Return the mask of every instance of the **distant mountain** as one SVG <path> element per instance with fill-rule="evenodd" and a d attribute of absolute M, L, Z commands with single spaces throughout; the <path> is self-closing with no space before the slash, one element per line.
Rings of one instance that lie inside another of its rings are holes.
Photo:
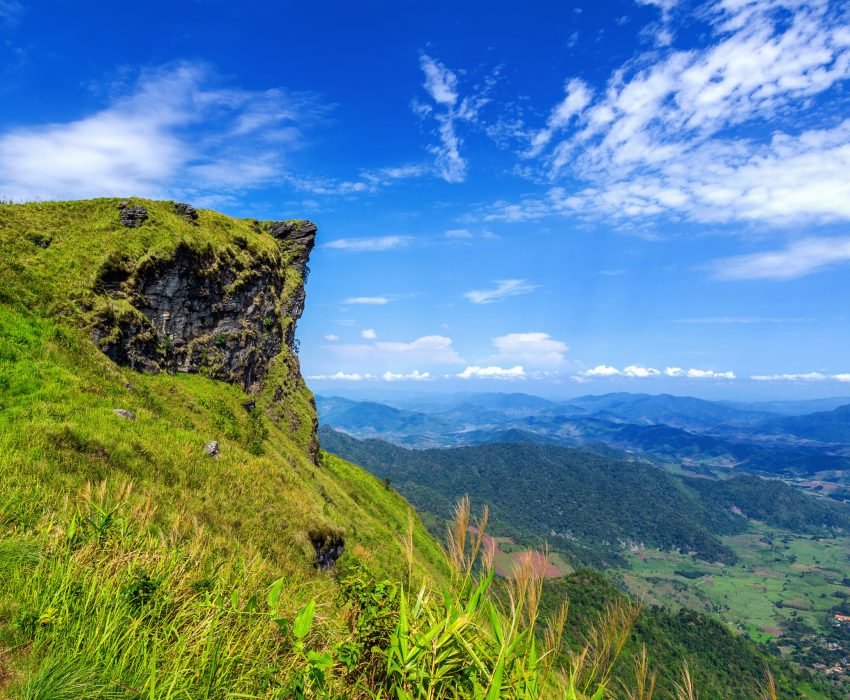
<path fill-rule="evenodd" d="M 662 464 L 685 462 L 692 466 L 732 468 L 741 471 L 772 474 L 807 475 L 828 470 L 841 470 L 850 467 L 850 455 L 832 454 L 830 449 L 805 441 L 834 442 L 838 440 L 824 440 L 821 423 L 843 432 L 843 419 L 833 412 L 796 418 L 742 411 L 687 397 L 616 394 L 582 397 L 573 404 L 556 404 L 522 394 L 464 395 L 463 402 L 433 413 L 401 409 L 373 402 L 359 402 L 337 397 L 316 397 L 320 423 L 359 438 L 380 438 L 401 446 L 417 448 L 449 447 L 504 442 L 518 442 L 575 446 L 602 445 L 653 459 Z M 713 428 L 721 416 L 731 421 Z M 678 427 L 684 425 L 703 426 L 703 429 Z"/>
<path fill-rule="evenodd" d="M 315 396 L 320 424 L 335 426 L 334 427 L 361 437 L 382 436 L 401 444 L 423 445 L 441 444 L 439 436 L 455 430 L 457 426 L 445 419 L 425 413 L 401 410 L 381 403 L 369 402 L 357 402 L 338 397 L 329 397 Z"/>
<path fill-rule="evenodd" d="M 790 435 L 803 439 L 826 443 L 836 443 L 850 445 L 850 405 L 845 405 L 830 411 L 818 412 L 806 415 L 781 418 L 767 421 L 759 426 L 758 431 L 764 433 L 778 435 Z"/>
<path fill-rule="evenodd" d="M 684 479 L 642 462 L 626 462 L 562 446 L 526 444 L 491 444 L 450 449 L 409 450 L 378 440 L 359 441 L 326 428 L 319 430 L 322 448 L 360 464 L 381 478 L 388 478 L 418 508 L 446 518 L 455 499 L 468 493 L 476 503 L 489 505 L 495 527 L 521 540 L 548 538 L 553 547 L 575 553 L 575 542 L 615 556 L 623 543 L 633 542 L 692 551 L 707 560 L 733 561 L 734 554 L 717 536 L 745 531 L 748 521 L 734 512 L 750 513 L 769 524 L 793 528 L 801 532 L 826 533 L 835 528 L 850 529 L 850 509 L 836 503 L 810 497 L 780 482 L 750 477 L 721 481 Z"/>
<path fill-rule="evenodd" d="M 591 415 L 602 419 L 646 425 L 662 424 L 689 430 L 705 431 L 722 424 L 733 425 L 753 425 L 772 416 L 767 412 L 744 410 L 715 402 L 689 397 L 675 396 L 666 394 L 656 395 L 624 393 L 620 392 L 597 396 L 584 396 L 557 405 L 549 412 L 555 415 Z"/>
<path fill-rule="evenodd" d="M 792 416 L 805 415 L 817 412 L 830 411 L 844 405 L 850 404 L 850 397 L 833 397 L 817 399 L 752 402 L 729 401 L 721 400 L 716 403 L 747 411 L 764 412 Z"/>
<path fill-rule="evenodd" d="M 531 412 L 537 412 L 549 409 L 557 405 L 556 403 L 543 398 L 523 393 L 483 393 L 472 395 L 465 398 L 462 405 L 475 406 L 505 413 L 522 413 L 527 415 Z"/>

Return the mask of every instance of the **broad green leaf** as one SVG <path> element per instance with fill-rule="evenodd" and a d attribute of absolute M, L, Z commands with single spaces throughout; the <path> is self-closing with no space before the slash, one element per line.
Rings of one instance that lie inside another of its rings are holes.
<path fill-rule="evenodd" d="M 315 613 L 316 600 L 312 600 L 299 612 L 295 619 L 293 627 L 293 635 L 298 639 L 303 639 L 309 631 L 312 625 Z"/>
<path fill-rule="evenodd" d="M 267 598 L 267 602 L 270 608 L 275 608 L 278 602 L 282 592 L 284 584 L 284 578 L 282 577 L 272 583 Z"/>

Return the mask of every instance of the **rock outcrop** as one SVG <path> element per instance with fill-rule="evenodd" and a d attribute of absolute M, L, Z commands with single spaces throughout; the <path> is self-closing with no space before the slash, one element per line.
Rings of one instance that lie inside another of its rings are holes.
<path fill-rule="evenodd" d="M 112 260 L 99 271 L 99 286 L 105 294 L 126 300 L 133 309 L 118 316 L 100 318 L 92 333 L 104 352 L 117 363 L 144 372 L 198 372 L 239 385 L 248 393 L 258 393 L 262 388 L 271 363 L 281 353 L 284 343 L 291 351 L 294 341 L 296 323 L 304 309 L 307 262 L 315 241 L 316 226 L 309 222 L 271 222 L 266 231 L 278 241 L 278 254 L 260 254 L 225 257 L 209 248 L 198 250 L 181 243 L 168 257 L 152 257 L 129 269 L 125 260 Z"/>
<path fill-rule="evenodd" d="M 333 568 L 338 560 L 344 552 L 345 546 L 344 538 L 341 533 L 327 532 L 312 532 L 309 536 L 315 552 L 315 558 L 314 565 L 321 570 L 329 570 Z"/>
<path fill-rule="evenodd" d="M 177 203 L 175 206 L 175 212 L 190 223 L 194 223 L 199 219 L 199 215 L 196 209 L 187 203 Z"/>
<path fill-rule="evenodd" d="M 141 227 L 144 222 L 148 219 L 148 212 L 146 208 L 141 206 L 131 206 L 129 200 L 124 200 L 119 204 L 120 218 L 121 224 L 130 228 L 136 228 Z"/>

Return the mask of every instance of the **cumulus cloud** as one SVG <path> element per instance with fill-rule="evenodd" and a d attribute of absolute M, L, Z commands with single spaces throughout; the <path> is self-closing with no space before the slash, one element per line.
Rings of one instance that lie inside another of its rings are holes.
<path fill-rule="evenodd" d="M 461 152 L 463 141 L 458 132 L 458 125 L 464 122 L 474 122 L 478 117 L 479 109 L 488 101 L 481 95 L 473 95 L 461 98 L 459 91 L 457 74 L 435 58 L 422 54 L 420 58 L 420 66 L 425 78 L 423 86 L 434 104 L 424 104 L 414 100 L 413 107 L 415 112 L 424 118 L 433 118 L 437 126 L 436 132 L 440 143 L 430 146 L 429 150 L 435 157 L 435 165 L 438 173 L 446 182 L 459 183 L 466 179 L 468 164 Z"/>
<path fill-rule="evenodd" d="M 701 379 L 705 378 L 720 379 L 735 379 L 736 375 L 731 371 L 719 372 L 711 370 L 693 369 L 688 369 L 686 376 L 690 378 L 696 378 Z"/>
<path fill-rule="evenodd" d="M 850 262 L 850 237 L 842 237 L 826 238 L 810 237 L 790 243 L 787 247 L 775 250 L 727 258 L 716 261 L 712 264 L 714 278 L 725 280 L 751 280 L 760 279 L 781 281 L 799 278 L 829 267 Z"/>
<path fill-rule="evenodd" d="M 332 334 L 328 334 L 324 336 L 324 340 L 328 342 L 336 342 L 340 340 L 339 336 Z"/>
<path fill-rule="evenodd" d="M 395 373 L 388 371 L 381 375 L 382 379 L 389 382 L 396 381 L 430 381 L 432 378 L 430 372 L 421 372 L 418 370 L 414 370 L 408 373 Z"/>
<path fill-rule="evenodd" d="M 566 343 L 556 340 L 546 333 L 540 332 L 528 332 L 524 333 L 512 333 L 492 339 L 493 344 L 498 351 L 499 358 L 511 361 L 517 361 L 531 366 L 548 367 L 557 367 L 566 361 L 565 354 L 568 350 Z"/>
<path fill-rule="evenodd" d="M 629 365 L 622 370 L 622 375 L 626 377 L 637 378 L 644 378 L 661 375 L 659 370 L 636 365 Z"/>
<path fill-rule="evenodd" d="M 687 370 L 680 367 L 668 366 L 663 372 L 654 368 L 635 365 L 630 365 L 621 370 L 615 367 L 602 364 L 581 373 L 585 377 L 611 377 L 620 376 L 639 379 L 657 377 L 662 375 L 672 378 L 713 379 L 735 379 L 736 375 L 731 371 L 720 371 L 692 368 Z"/>
<path fill-rule="evenodd" d="M 539 131 L 538 148 L 532 150 L 547 177 L 579 184 L 549 189 L 547 196 L 495 204 L 485 218 L 519 221 L 555 214 L 644 219 L 664 214 L 706 223 L 758 222 L 773 225 L 850 219 L 850 121 L 837 122 L 834 110 L 823 109 L 822 101 L 850 78 L 850 32 L 839 4 L 823 0 L 763 0 L 748 2 L 715 0 L 702 8 L 711 28 L 707 41 L 689 49 L 654 51 L 630 61 L 613 72 L 606 86 L 580 108 L 565 111 L 569 119 L 557 134 L 547 125 Z M 668 18 L 674 3 L 652 0 Z"/>
<path fill-rule="evenodd" d="M 503 368 L 496 366 L 481 367 L 479 366 L 469 366 L 460 373 L 456 375 L 458 378 L 466 380 L 474 378 L 485 379 L 516 379 L 525 377 L 525 371 L 523 367 L 519 365 L 511 368 Z"/>
<path fill-rule="evenodd" d="M 340 371 L 330 375 L 326 375 L 322 374 L 309 376 L 308 379 L 312 380 L 333 381 L 348 381 L 357 382 L 370 380 L 374 378 L 372 374 L 348 373 Z"/>
<path fill-rule="evenodd" d="M 190 198 L 210 200 L 278 180 L 285 172 L 287 153 L 301 146 L 304 129 L 319 120 L 324 111 L 314 95 L 280 89 L 254 90 L 220 87 L 208 66 L 183 61 L 143 72 L 135 83 L 99 111 L 73 121 L 8 129 L 0 135 L 0 195 L 18 199 L 64 199 L 107 195 Z"/>
<path fill-rule="evenodd" d="M 364 329 L 360 334 L 362 338 L 369 340 L 373 340 L 377 338 L 377 332 L 373 329 Z"/>
<path fill-rule="evenodd" d="M 619 369 L 602 364 L 588 370 L 585 370 L 582 374 L 589 377 L 607 377 L 619 375 L 621 373 Z"/>
<path fill-rule="evenodd" d="M 389 303 L 389 299 L 387 297 L 377 296 L 363 296 L 359 297 L 350 297 L 345 299 L 343 303 L 347 305 L 385 305 Z"/>
<path fill-rule="evenodd" d="M 337 239 L 324 244 L 324 247 L 336 250 L 340 250 L 354 252 L 378 252 L 401 248 L 407 246 L 412 240 L 410 236 L 392 235 L 387 236 Z"/>
<path fill-rule="evenodd" d="M 472 290 L 465 293 L 464 297 L 473 303 L 478 304 L 487 304 L 501 301 L 507 298 L 530 293 L 538 289 L 538 285 L 530 283 L 523 279 L 509 279 L 494 281 L 495 287 L 488 289 L 476 290 Z"/>

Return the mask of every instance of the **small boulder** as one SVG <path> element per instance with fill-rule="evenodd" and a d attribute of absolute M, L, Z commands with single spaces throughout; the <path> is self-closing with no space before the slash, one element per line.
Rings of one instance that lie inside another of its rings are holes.
<path fill-rule="evenodd" d="M 204 450 L 207 455 L 213 458 L 217 458 L 219 455 L 219 443 L 216 441 L 210 441 L 204 446 Z"/>
<path fill-rule="evenodd" d="M 136 415 L 132 412 L 125 409 L 117 408 L 113 409 L 113 413 L 118 416 L 124 419 L 132 421 L 136 421 Z"/>
<path fill-rule="evenodd" d="M 144 222 L 148 217 L 147 209 L 145 207 L 137 206 L 126 206 L 120 208 L 120 221 L 125 227 L 136 228 L 141 227 Z"/>
<path fill-rule="evenodd" d="M 256 400 L 250 399 L 242 404 L 244 409 L 249 413 L 253 411 L 256 407 Z"/>
<path fill-rule="evenodd" d="M 177 203 L 175 206 L 175 212 L 190 223 L 195 223 L 199 216 L 199 215 L 196 209 L 187 203 Z"/>
<path fill-rule="evenodd" d="M 312 532 L 308 534 L 315 553 L 314 567 L 326 571 L 332 569 L 344 552 L 345 544 L 344 539 L 340 533 L 324 532 Z"/>

